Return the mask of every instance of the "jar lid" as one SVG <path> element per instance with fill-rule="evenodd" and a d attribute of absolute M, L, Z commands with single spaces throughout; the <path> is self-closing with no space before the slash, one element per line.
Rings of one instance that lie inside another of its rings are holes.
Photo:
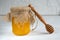
<path fill-rule="evenodd" d="M 21 6 L 19 7 L 11 7 L 10 11 L 11 9 L 11 12 L 16 12 L 27 11 L 31 10 L 31 8 L 26 6 Z"/>

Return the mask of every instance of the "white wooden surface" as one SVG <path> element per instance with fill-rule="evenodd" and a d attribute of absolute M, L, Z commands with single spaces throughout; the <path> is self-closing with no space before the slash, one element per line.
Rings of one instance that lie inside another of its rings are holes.
<path fill-rule="evenodd" d="M 38 20 L 38 22 L 39 22 L 37 27 L 35 31 L 31 32 L 27 35 L 23 36 L 16 36 L 12 33 L 12 29 L 11 22 L 9 22 L 5 21 L 3 16 L 0 16 L 0 40 L 60 40 L 60 16 L 43 16 L 44 18 L 47 22 L 48 23 L 52 25 L 54 27 L 55 31 L 53 34 L 48 34 L 46 30 L 45 29 L 44 25 Z"/>

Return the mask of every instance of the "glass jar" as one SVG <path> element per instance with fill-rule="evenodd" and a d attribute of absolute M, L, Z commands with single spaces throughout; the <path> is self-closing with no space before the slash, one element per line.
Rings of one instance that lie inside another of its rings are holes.
<path fill-rule="evenodd" d="M 34 15 L 30 13 L 32 13 L 30 8 L 28 7 L 18 7 L 20 8 L 16 7 L 12 7 L 14 8 L 11 8 L 11 12 L 12 20 L 12 30 L 15 35 L 21 35 L 19 36 L 24 35 L 25 35 L 29 33 L 31 29 L 30 30 L 30 25 L 33 24 L 34 24 L 35 20 L 33 16 Z"/>

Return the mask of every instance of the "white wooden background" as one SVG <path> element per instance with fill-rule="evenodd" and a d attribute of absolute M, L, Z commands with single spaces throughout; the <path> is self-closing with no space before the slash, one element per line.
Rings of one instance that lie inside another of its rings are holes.
<path fill-rule="evenodd" d="M 0 15 L 5 15 L 9 12 L 11 7 L 14 6 L 23 6 L 21 5 L 25 6 L 29 4 L 32 4 L 38 12 L 42 15 L 60 15 L 60 2 L 59 4 L 60 1 L 58 0 L 0 0 Z"/>

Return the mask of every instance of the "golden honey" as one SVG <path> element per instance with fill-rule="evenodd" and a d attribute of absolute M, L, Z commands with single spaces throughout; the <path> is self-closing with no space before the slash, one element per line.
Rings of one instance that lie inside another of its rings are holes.
<path fill-rule="evenodd" d="M 16 24 L 15 19 L 16 18 L 12 17 L 12 30 L 15 35 L 25 35 L 29 33 L 30 31 L 30 21 L 27 21 L 22 24 L 21 22 L 17 22 Z"/>

